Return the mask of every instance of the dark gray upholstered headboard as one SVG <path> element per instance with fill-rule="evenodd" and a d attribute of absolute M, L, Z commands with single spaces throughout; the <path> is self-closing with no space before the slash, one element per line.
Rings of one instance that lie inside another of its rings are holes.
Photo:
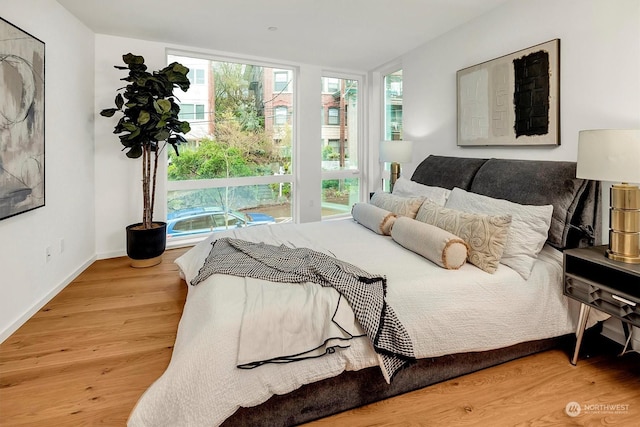
<path fill-rule="evenodd" d="M 599 182 L 576 178 L 576 162 L 527 160 L 485 159 L 438 156 L 428 156 L 416 169 L 411 179 L 422 184 L 447 188 L 458 187 L 476 193 L 521 204 L 538 205 L 553 205 L 554 209 L 547 242 L 558 249 L 591 245 L 601 243 L 601 194 Z"/>

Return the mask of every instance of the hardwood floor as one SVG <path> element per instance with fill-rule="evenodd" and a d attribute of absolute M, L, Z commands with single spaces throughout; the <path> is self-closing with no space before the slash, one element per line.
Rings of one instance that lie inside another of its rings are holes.
<path fill-rule="evenodd" d="M 90 425 L 123 426 L 140 395 L 164 370 L 169 362 L 176 331 L 187 291 L 173 262 L 185 249 L 166 251 L 160 266 L 144 269 L 131 269 L 126 258 L 97 261 L 0 346 L 0 426 L 79 426 Z M 309 426 L 381 426 L 394 425 L 413 426 L 614 425 L 627 426 L 640 425 L 640 355 L 636 353 L 618 357 L 602 338 L 585 337 L 585 351 L 594 355 L 588 358 L 583 356 L 576 367 L 569 365 L 567 350 L 552 350 L 448 381 L 411 393 L 314 422 Z M 564 408 L 571 402 L 577 402 L 582 412 L 576 417 L 568 417 Z"/>

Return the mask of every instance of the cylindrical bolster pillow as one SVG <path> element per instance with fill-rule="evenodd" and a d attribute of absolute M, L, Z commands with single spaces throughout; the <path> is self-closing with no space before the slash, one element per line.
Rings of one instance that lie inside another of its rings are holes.
<path fill-rule="evenodd" d="M 468 246 L 462 239 L 446 231 L 435 226 L 405 217 L 398 217 L 395 222 L 391 234 L 393 239 L 402 246 L 430 260 L 440 266 L 447 269 L 459 269 L 466 261 L 468 254 Z"/>
<path fill-rule="evenodd" d="M 355 221 L 379 234 L 390 235 L 395 220 L 397 216 L 393 213 L 373 205 L 365 203 L 355 203 L 352 208 L 352 215 Z"/>

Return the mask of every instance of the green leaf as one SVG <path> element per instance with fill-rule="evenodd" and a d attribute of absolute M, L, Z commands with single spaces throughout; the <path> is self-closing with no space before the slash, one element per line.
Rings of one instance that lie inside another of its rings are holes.
<path fill-rule="evenodd" d="M 130 158 L 140 158 L 143 152 L 142 147 L 139 145 L 135 145 L 137 146 L 131 147 L 131 148 L 126 154 L 127 157 Z"/>
<path fill-rule="evenodd" d="M 131 53 L 126 53 L 128 54 L 123 55 L 123 62 L 129 65 L 130 64 L 144 64 L 144 58 L 141 56 L 135 55 Z"/>
<path fill-rule="evenodd" d="M 118 110 L 114 108 L 110 108 L 108 109 L 103 109 L 100 113 L 101 116 L 108 117 L 112 117 L 115 113 Z"/>
<path fill-rule="evenodd" d="M 133 132 L 139 128 L 134 124 L 130 122 L 126 122 L 122 124 L 122 126 L 123 128 L 128 131 Z"/>
<path fill-rule="evenodd" d="M 146 73 L 147 67 L 146 65 L 142 64 L 130 64 L 128 68 L 133 72 L 131 73 Z"/>
<path fill-rule="evenodd" d="M 161 110 L 157 112 L 165 113 L 171 111 L 171 103 L 169 100 L 165 99 L 160 99 L 158 101 L 157 99 L 157 104 Z"/>
<path fill-rule="evenodd" d="M 185 134 L 191 131 L 190 124 L 186 121 L 181 121 L 179 127 L 181 132 Z"/>
<path fill-rule="evenodd" d="M 138 104 L 140 105 L 144 105 L 146 106 L 149 102 L 149 98 L 151 98 L 147 95 L 141 94 L 137 94 L 137 95 L 133 97 L 133 101 Z"/>
<path fill-rule="evenodd" d="M 181 64 L 176 62 L 173 62 L 171 65 L 171 69 L 175 72 L 182 74 L 184 76 L 186 76 L 188 74 L 189 70 L 190 69 Z"/>
<path fill-rule="evenodd" d="M 137 124 L 143 125 L 149 122 L 151 116 L 150 115 L 147 111 L 143 110 L 142 110 L 138 116 L 137 122 L 139 123 Z"/>
<path fill-rule="evenodd" d="M 116 106 L 118 109 L 122 109 L 124 102 L 123 96 L 119 93 L 116 95 L 115 102 Z"/>
<path fill-rule="evenodd" d="M 154 139 L 158 141 L 164 141 L 168 139 L 170 135 L 170 133 L 169 131 L 165 129 L 161 129 L 154 135 Z"/>
<path fill-rule="evenodd" d="M 132 140 L 136 138 L 140 135 L 141 131 L 140 128 L 136 128 L 136 130 L 132 132 L 131 133 L 127 138 L 127 139 Z"/>

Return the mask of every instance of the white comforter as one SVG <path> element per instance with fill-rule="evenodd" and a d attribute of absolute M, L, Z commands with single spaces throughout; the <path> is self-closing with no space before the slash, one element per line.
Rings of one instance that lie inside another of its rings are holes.
<path fill-rule="evenodd" d="M 489 350 L 527 341 L 557 336 L 574 331 L 575 309 L 562 294 L 562 253 L 549 247 L 544 248 L 535 264 L 530 278 L 526 281 L 516 272 L 501 264 L 494 274 L 486 273 L 468 263 L 459 270 L 446 270 L 407 250 L 388 237 L 378 235 L 351 220 L 302 224 L 282 224 L 264 227 L 253 227 L 216 234 L 176 260 L 187 282 L 195 276 L 210 250 L 210 239 L 229 236 L 257 242 L 310 248 L 327 253 L 372 273 L 384 274 L 387 278 L 387 300 L 411 336 L 416 355 L 420 358 L 465 352 Z M 195 287 L 190 286 L 171 361 L 166 371 L 142 396 L 130 417 L 128 426 L 216 426 L 242 406 L 254 406 L 266 401 L 271 395 L 289 393 L 304 384 L 335 376 L 346 370 L 358 370 L 378 364 L 375 353 L 366 338 L 352 339 L 350 347 L 322 357 L 285 364 L 268 364 L 249 370 L 236 368 L 240 326 L 246 298 L 245 285 L 257 279 L 215 275 Z M 331 288 L 324 288 L 322 292 L 336 292 Z"/>

